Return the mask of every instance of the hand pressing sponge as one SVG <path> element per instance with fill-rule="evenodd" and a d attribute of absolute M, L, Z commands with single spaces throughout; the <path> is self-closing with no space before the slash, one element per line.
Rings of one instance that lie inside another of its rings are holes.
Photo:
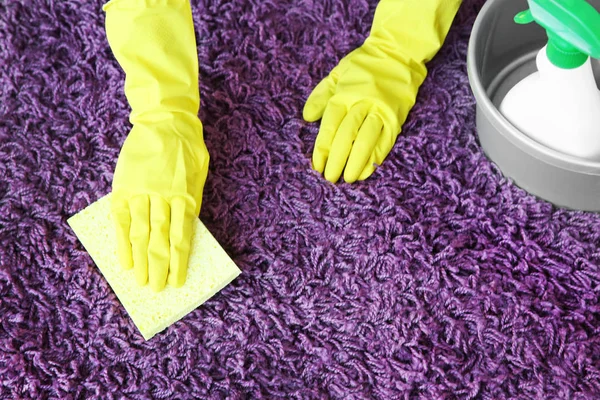
<path fill-rule="evenodd" d="M 69 224 L 114 291 L 144 338 L 148 340 L 195 309 L 222 289 L 242 273 L 202 223 L 196 218 L 189 259 L 188 276 L 184 285 L 178 289 L 168 285 L 162 292 L 155 292 L 147 285 L 142 287 L 136 282 L 133 270 L 124 270 L 119 263 L 116 239 L 111 219 L 110 194 L 100 199 L 69 219 Z"/>

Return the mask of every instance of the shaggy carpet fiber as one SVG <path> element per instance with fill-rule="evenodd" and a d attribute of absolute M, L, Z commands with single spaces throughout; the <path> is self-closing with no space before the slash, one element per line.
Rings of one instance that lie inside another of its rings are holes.
<path fill-rule="evenodd" d="M 483 1 L 465 1 L 439 55 L 429 64 L 430 71 L 404 129 L 387 161 L 369 180 L 354 184 L 330 184 L 311 169 L 310 156 L 319 125 L 303 122 L 300 112 L 310 91 L 344 55 L 362 43 L 370 28 L 377 0 L 192 0 L 198 42 L 202 102 L 201 117 L 212 159 L 200 217 L 244 273 L 211 300 L 148 342 L 144 341 L 65 220 L 109 192 L 118 152 L 130 128 L 122 73 L 106 42 L 101 0 L 0 0 L 0 398 L 5 399 L 143 399 L 223 398 L 348 399 L 575 399 L 600 397 L 599 215 L 561 210 L 522 191 L 503 176 L 481 151 L 475 131 L 475 105 L 465 69 L 469 33 Z"/>

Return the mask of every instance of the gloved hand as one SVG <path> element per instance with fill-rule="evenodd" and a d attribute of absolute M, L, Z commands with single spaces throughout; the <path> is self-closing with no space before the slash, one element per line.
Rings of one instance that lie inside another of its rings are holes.
<path fill-rule="evenodd" d="M 130 120 L 133 126 L 121 150 L 114 175 L 111 211 L 116 226 L 120 264 L 125 268 L 133 267 L 137 282 L 143 286 L 149 281 L 152 290 L 159 291 L 168 283 L 180 287 L 185 281 L 194 219 L 198 217 L 209 163 L 209 155 L 203 139 L 203 127 L 197 115 L 199 109 L 198 66 L 195 37 L 189 0 L 113 0 L 105 5 L 107 38 L 117 60 L 125 72 L 125 94 L 132 109 Z"/>
<path fill-rule="evenodd" d="M 425 79 L 427 72 L 425 64 L 437 53 L 445 38 L 460 4 L 461 0 L 381 0 L 376 9 L 371 32 L 363 45 L 346 56 L 315 88 L 307 100 L 303 112 L 304 119 L 311 122 L 321 119 L 321 126 L 313 150 L 313 168 L 321 173 L 331 182 L 337 182 L 343 171 L 345 182 L 352 182 L 365 179 L 373 173 L 377 165 L 381 164 L 391 150 L 410 110 L 414 105 L 419 87 Z"/>

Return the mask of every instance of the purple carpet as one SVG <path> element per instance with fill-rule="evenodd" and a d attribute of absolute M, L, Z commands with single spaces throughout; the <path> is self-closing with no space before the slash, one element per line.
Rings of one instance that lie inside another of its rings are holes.
<path fill-rule="evenodd" d="M 193 0 L 201 72 L 202 117 L 211 164 L 200 217 L 244 273 L 215 297 L 149 342 L 145 342 L 65 220 L 108 192 L 119 149 L 130 128 L 122 72 L 107 45 L 101 0 L 0 0 L 0 399 L 176 399 L 191 398 L 214 399 L 274 398 L 297 399 L 569 399 L 600 398 L 600 216 L 557 209 L 513 186 L 481 152 L 474 125 L 474 101 L 465 71 L 469 33 L 482 1 L 465 1 L 441 52 L 429 65 L 430 72 L 403 132 L 385 164 L 367 182 L 331 185 L 310 169 L 310 156 L 319 125 L 304 123 L 300 112 L 310 91 L 346 53 L 362 43 L 370 27 L 377 0 Z"/>

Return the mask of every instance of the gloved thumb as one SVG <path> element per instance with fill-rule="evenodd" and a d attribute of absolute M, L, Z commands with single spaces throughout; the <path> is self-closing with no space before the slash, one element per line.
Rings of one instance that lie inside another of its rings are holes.
<path fill-rule="evenodd" d="M 303 110 L 303 118 L 308 122 L 313 122 L 322 118 L 325 109 L 330 99 L 334 94 L 337 83 L 336 76 L 333 71 L 317 85 L 309 96 Z"/>

